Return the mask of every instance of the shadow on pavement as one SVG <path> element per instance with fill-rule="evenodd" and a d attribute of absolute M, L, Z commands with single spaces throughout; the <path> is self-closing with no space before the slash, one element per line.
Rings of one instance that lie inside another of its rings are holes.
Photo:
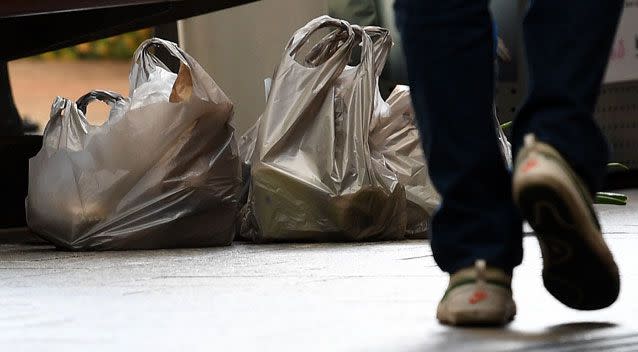
<path fill-rule="evenodd" d="M 487 351 L 493 352 L 508 351 L 520 352 L 549 351 L 614 351 L 620 348 L 624 351 L 632 347 L 638 349 L 638 332 L 631 332 L 611 322 L 590 322 L 577 322 L 555 325 L 536 331 L 532 329 L 526 331 L 520 328 L 462 328 L 442 327 L 443 331 L 429 336 L 436 337 L 412 351 L 470 351 L 474 352 Z"/>

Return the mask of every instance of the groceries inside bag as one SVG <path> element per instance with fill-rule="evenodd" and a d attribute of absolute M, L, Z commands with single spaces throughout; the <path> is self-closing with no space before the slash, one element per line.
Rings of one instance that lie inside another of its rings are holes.
<path fill-rule="evenodd" d="M 252 229 L 243 235 L 254 241 L 339 241 L 404 239 L 406 230 L 406 198 L 404 189 L 393 172 L 383 165 L 383 160 L 372 159 L 369 143 L 370 123 L 375 109 L 379 62 L 375 62 L 376 53 L 370 35 L 360 28 L 324 15 L 312 21 L 296 32 L 288 44 L 273 78 L 267 105 L 258 125 L 251 169 L 251 186 L 248 203 L 253 218 L 249 221 Z M 312 50 L 303 50 L 312 35 L 322 29 L 330 31 Z M 361 60 L 357 66 L 346 66 L 356 45 L 361 45 Z"/>
<path fill-rule="evenodd" d="M 26 202 L 28 227 L 60 248 L 75 250 L 110 250 L 213 246 L 230 244 L 234 238 L 241 178 L 240 161 L 232 124 L 233 104 L 197 62 L 173 43 L 158 39 L 150 39 L 142 44 L 135 54 L 130 80 L 130 98 L 125 98 L 115 93 L 100 91 L 91 92 L 76 102 L 58 97 L 52 107 L 51 118 L 45 130 L 42 150 L 30 161 L 28 196 Z M 91 125 L 86 118 L 86 106 L 95 99 L 105 101 L 111 108 L 108 120 L 102 125 Z M 172 73 L 152 52 L 152 48 L 163 48 L 180 61 L 179 74 Z"/>

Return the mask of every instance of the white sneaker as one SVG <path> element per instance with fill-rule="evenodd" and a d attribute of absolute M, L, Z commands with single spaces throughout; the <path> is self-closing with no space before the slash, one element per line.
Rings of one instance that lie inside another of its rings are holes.
<path fill-rule="evenodd" d="M 620 282 L 618 269 L 611 253 L 604 241 L 590 194 L 580 178 L 556 150 L 548 144 L 536 140 L 535 135 L 526 135 L 524 146 L 518 155 L 515 165 L 513 181 L 513 192 L 514 200 L 536 233 L 540 244 L 544 262 L 543 279 L 546 288 L 556 298 L 564 304 L 574 309 L 589 310 L 605 308 L 613 303 L 619 294 Z"/>
<path fill-rule="evenodd" d="M 449 284 L 444 296 L 438 306 L 437 313 L 437 319 L 443 324 L 459 326 L 490 325 L 497 326 L 504 325 L 512 321 L 516 313 L 516 306 L 512 297 L 511 284 L 511 276 L 506 274 L 502 270 L 494 268 L 487 268 L 485 260 L 478 260 L 475 266 L 461 270 L 451 276 Z"/>

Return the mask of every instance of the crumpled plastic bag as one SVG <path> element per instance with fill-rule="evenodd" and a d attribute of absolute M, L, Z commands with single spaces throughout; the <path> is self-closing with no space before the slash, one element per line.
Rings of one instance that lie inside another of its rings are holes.
<path fill-rule="evenodd" d="M 380 153 L 389 169 L 396 173 L 399 181 L 406 189 L 407 205 L 407 237 L 416 238 L 426 238 L 430 222 L 441 201 L 441 197 L 436 190 L 429 176 L 427 164 L 411 101 L 410 90 L 408 86 L 398 85 L 385 102 L 389 104 L 389 113 L 377 113 L 371 125 L 370 143 L 373 156 Z M 493 118 L 502 155 L 506 164 L 511 165 L 512 156 L 511 147 L 494 111 Z"/>
<path fill-rule="evenodd" d="M 405 187 L 407 202 L 407 223 L 406 236 L 413 238 L 425 238 L 429 229 L 429 224 L 432 217 L 441 200 L 429 177 L 427 165 L 412 105 L 409 86 L 398 85 L 385 102 L 389 105 L 389 112 L 378 114 L 373 120 L 370 135 L 370 143 L 373 154 L 380 153 L 385 162 L 386 166 L 396 174 L 400 183 Z"/>
<path fill-rule="evenodd" d="M 36 233 L 60 247 L 72 250 L 110 250 L 213 246 L 230 244 L 234 237 L 241 177 L 240 162 L 232 122 L 233 104 L 197 62 L 173 43 L 158 39 L 151 39 L 144 42 L 136 52 L 130 76 L 130 98 L 124 98 L 115 93 L 96 91 L 81 98 L 78 103 L 58 97 L 53 104 L 51 118 L 45 129 L 42 149 L 30 162 L 28 195 L 26 203 L 28 225 Z M 90 125 L 85 117 L 87 104 L 96 99 L 103 100 L 111 106 L 109 118 L 102 126 Z M 178 74 L 171 72 L 149 49 L 161 46 L 181 62 Z"/>
<path fill-rule="evenodd" d="M 258 125 L 251 173 L 252 179 L 248 205 L 252 211 L 253 231 L 244 236 L 256 241 L 332 241 L 401 239 L 405 237 L 406 219 L 405 191 L 393 172 L 371 156 L 368 140 L 371 119 L 375 110 L 379 64 L 370 35 L 358 27 L 325 15 L 310 22 L 294 34 L 275 73 L 266 109 Z M 300 61 L 296 60 L 311 35 L 322 28 L 328 28 L 332 31 Z M 354 46 L 362 45 L 361 62 L 356 66 L 347 66 Z"/>

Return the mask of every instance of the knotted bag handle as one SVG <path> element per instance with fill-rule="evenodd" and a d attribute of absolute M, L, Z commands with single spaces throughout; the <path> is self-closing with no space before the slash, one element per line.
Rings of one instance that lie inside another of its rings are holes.
<path fill-rule="evenodd" d="M 123 96 L 117 93 L 111 91 L 103 90 L 93 90 L 78 99 L 76 103 L 78 109 L 86 116 L 88 105 L 92 102 L 98 100 L 112 106 L 114 104 L 118 102 L 127 100 Z"/>
<path fill-rule="evenodd" d="M 388 29 L 375 26 L 367 26 L 362 29 L 370 36 L 373 43 L 374 66 L 376 75 L 377 77 L 381 76 L 383 70 L 393 45 L 393 41 Z"/>
<path fill-rule="evenodd" d="M 356 43 L 361 43 L 363 39 L 362 33 L 364 32 L 372 39 L 373 63 L 376 76 L 379 77 L 384 69 L 388 56 L 393 45 L 392 37 L 387 29 L 375 26 L 362 27 L 354 25 L 352 27 L 355 34 Z M 335 30 L 324 37 L 313 47 L 305 59 L 308 64 L 315 66 L 324 60 L 335 52 L 339 43 L 344 40 L 344 35 L 342 31 Z M 362 58 L 365 54 L 362 51 Z"/>
<path fill-rule="evenodd" d="M 335 28 L 332 32 L 321 41 L 326 40 L 326 44 L 332 48 L 329 55 L 319 55 L 326 60 L 316 60 L 318 57 L 317 53 L 313 53 L 315 46 L 304 62 L 312 64 L 316 67 L 329 64 L 331 58 L 338 59 L 350 54 L 355 41 L 355 34 L 352 27 L 348 22 L 341 20 L 335 19 L 329 16 L 322 16 L 310 21 L 293 35 L 285 49 L 286 55 L 295 58 L 298 52 L 315 32 L 323 28 Z M 315 56 L 314 60 L 310 57 Z"/>
<path fill-rule="evenodd" d="M 152 38 L 143 42 L 136 51 L 134 55 L 134 61 L 130 76 L 130 94 L 131 96 L 135 89 L 148 80 L 151 72 L 157 67 L 170 71 L 162 60 L 149 51 L 151 47 L 161 47 L 167 50 L 170 55 L 178 59 L 181 63 L 178 75 L 178 81 L 182 90 L 184 85 L 190 86 L 197 96 L 203 97 L 208 96 L 207 90 L 194 75 L 194 71 L 203 71 L 200 65 L 189 55 L 180 48 L 176 43 L 158 38 Z M 211 85 L 218 89 L 215 83 L 211 80 Z M 182 94 L 189 95 L 191 90 L 187 88 L 188 91 Z M 173 91 L 172 96 L 177 92 Z"/>

